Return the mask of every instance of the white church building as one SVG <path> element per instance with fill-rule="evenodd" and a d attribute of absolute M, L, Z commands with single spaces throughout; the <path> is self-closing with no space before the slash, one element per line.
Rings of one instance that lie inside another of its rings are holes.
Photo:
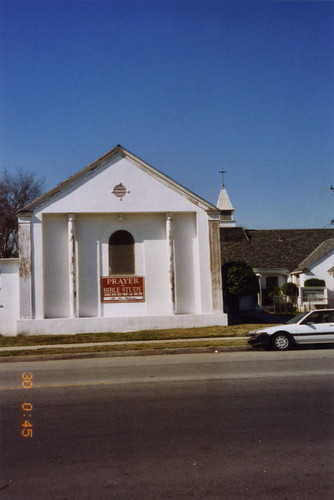
<path fill-rule="evenodd" d="M 220 241 L 219 231 L 221 211 L 120 146 L 120 144 L 108 153 L 72 176 L 19 211 L 19 259 L 0 259 L 0 335 L 33 334 L 61 334 L 134 331 L 145 329 L 157 329 L 227 325 L 227 317 L 223 310 L 222 295 Z"/>

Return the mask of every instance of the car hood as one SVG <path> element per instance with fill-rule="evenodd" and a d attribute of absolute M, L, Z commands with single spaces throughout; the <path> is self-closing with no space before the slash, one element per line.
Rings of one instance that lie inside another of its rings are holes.
<path fill-rule="evenodd" d="M 270 327 L 253 330 L 249 332 L 249 336 L 250 335 L 265 333 L 272 334 L 281 329 L 281 328 L 283 324 L 278 324 L 280 325 L 270 326 Z"/>

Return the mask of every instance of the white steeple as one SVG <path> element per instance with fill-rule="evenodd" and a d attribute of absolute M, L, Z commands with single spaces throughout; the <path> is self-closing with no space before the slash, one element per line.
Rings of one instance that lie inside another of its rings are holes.
<path fill-rule="evenodd" d="M 222 173 L 222 183 L 218 199 L 216 206 L 221 211 L 220 218 L 220 227 L 235 227 L 236 223 L 233 219 L 233 215 L 234 209 L 232 205 L 226 190 L 224 183 L 224 174 L 226 171 L 222 170 L 218 173 Z"/>
<path fill-rule="evenodd" d="M 216 206 L 221 210 L 226 211 L 234 211 L 234 209 L 232 205 L 226 190 L 225 187 L 226 186 L 222 186 L 220 190 L 219 196 L 218 199 Z"/>

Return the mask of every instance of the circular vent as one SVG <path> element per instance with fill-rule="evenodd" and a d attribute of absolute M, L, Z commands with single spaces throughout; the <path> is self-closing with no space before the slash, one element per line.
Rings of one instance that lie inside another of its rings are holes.
<path fill-rule="evenodd" d="M 125 186 L 121 183 L 119 183 L 119 184 L 115 186 L 112 192 L 115 196 L 121 199 L 124 197 L 127 192 Z"/>

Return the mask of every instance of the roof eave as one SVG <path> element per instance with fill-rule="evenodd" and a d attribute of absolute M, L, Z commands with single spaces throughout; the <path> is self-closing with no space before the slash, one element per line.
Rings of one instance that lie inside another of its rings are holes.
<path fill-rule="evenodd" d="M 90 164 L 83 168 L 78 171 L 57 185 L 53 188 L 20 209 L 17 213 L 33 211 L 42 204 L 50 199 L 61 191 L 84 175 L 85 175 L 101 166 L 110 159 L 118 154 L 122 155 L 122 148 L 119 144 L 117 146 L 107 153 Z"/>

